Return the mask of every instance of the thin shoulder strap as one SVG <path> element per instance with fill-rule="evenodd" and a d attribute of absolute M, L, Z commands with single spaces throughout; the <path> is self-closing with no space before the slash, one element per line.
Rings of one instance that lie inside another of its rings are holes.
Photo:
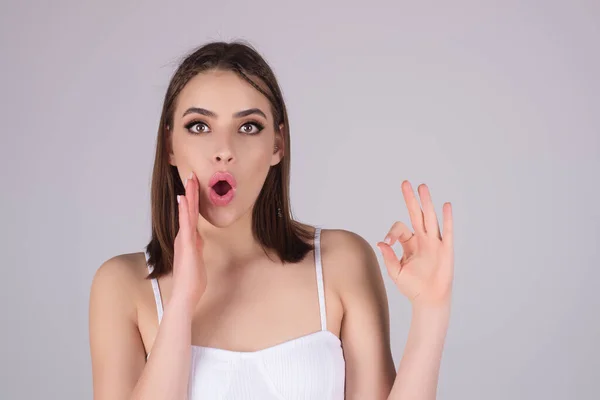
<path fill-rule="evenodd" d="M 153 289 L 157 310 L 158 319 L 159 325 L 161 321 L 163 314 L 163 308 L 160 290 L 157 279 L 153 278 L 151 282 Z M 149 264 L 147 252 L 144 252 L 146 259 L 146 264 L 148 269 L 150 273 L 153 271 L 153 267 Z"/>
<path fill-rule="evenodd" d="M 315 233 L 314 241 L 315 253 L 315 257 L 316 273 L 318 293 L 320 311 L 321 325 L 321 330 L 327 330 L 326 317 L 326 312 L 324 291 L 323 276 L 321 256 L 321 252 L 320 239 L 321 228 L 316 228 Z"/>

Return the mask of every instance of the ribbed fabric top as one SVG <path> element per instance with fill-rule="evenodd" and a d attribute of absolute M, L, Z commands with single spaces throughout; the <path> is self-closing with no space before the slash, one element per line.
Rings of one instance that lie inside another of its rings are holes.
<path fill-rule="evenodd" d="M 341 343 L 338 337 L 326 328 L 326 313 L 320 243 L 320 227 L 315 230 L 315 256 L 316 274 L 321 324 L 321 330 L 258 351 L 242 352 L 203 346 L 192 346 L 192 354 L 188 400 L 244 400 L 248 399 L 273 400 L 344 400 L 345 364 Z M 159 286 L 156 279 L 152 279 L 159 323 L 162 319 L 163 309 Z M 147 263 L 150 272 L 153 268 Z"/>

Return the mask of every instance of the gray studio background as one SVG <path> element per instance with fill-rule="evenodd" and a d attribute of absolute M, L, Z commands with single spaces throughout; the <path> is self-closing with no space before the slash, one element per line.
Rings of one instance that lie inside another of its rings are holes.
<path fill-rule="evenodd" d="M 116 254 L 141 251 L 149 237 L 149 187 L 161 101 L 178 58 L 208 40 L 247 39 L 269 60 L 280 81 L 289 110 L 292 139 L 292 198 L 294 215 L 305 222 L 358 232 L 375 246 L 396 219 L 410 223 L 400 190 L 401 180 L 429 184 L 438 214 L 444 201 L 452 201 L 455 220 L 456 269 L 453 310 L 439 380 L 439 399 L 591 399 L 600 397 L 600 302 L 599 287 L 600 189 L 600 4 L 596 1 L 556 1 L 360 2 L 334 1 L 172 2 L 113 1 L 3 1 L 0 6 L 1 165 L 2 169 L 0 319 L 0 399 L 91 399 L 92 388 L 88 338 L 88 302 L 91 279 L 99 265 Z M 410 306 L 393 285 L 381 263 L 390 303 L 393 355 L 399 363 L 410 323 Z"/>

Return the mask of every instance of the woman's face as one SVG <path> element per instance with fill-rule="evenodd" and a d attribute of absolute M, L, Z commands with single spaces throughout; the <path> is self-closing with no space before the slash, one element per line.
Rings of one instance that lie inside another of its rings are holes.
<path fill-rule="evenodd" d="M 200 184 L 200 214 L 213 225 L 220 227 L 228 226 L 251 209 L 258 197 L 270 168 L 280 162 L 283 155 L 283 142 L 279 132 L 275 132 L 270 103 L 267 98 L 235 73 L 230 71 L 209 71 L 196 76 L 188 82 L 178 97 L 171 128 L 172 150 L 169 163 L 176 166 L 183 182 L 193 170 Z M 210 186 L 217 180 L 229 180 L 228 184 L 223 182 Z M 230 173 L 232 180 L 226 175 L 218 172 Z M 276 144 L 280 150 L 275 151 Z"/>

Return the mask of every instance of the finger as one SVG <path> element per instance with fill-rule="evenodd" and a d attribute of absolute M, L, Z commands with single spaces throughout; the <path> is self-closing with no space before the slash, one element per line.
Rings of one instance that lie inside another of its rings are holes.
<path fill-rule="evenodd" d="M 200 199 L 199 190 L 199 182 L 196 176 L 192 172 L 192 177 L 190 180 L 190 189 L 189 187 L 190 195 L 189 203 L 190 207 L 190 229 L 192 233 L 196 236 L 196 242 L 201 239 L 197 229 L 198 222 L 199 216 L 199 197 Z"/>
<path fill-rule="evenodd" d="M 423 214 L 421 208 L 412 188 L 412 187 L 408 181 L 404 181 L 401 186 L 413 228 L 416 233 L 425 234 L 425 229 L 424 225 Z"/>
<path fill-rule="evenodd" d="M 397 281 L 400 271 L 400 263 L 393 249 L 387 244 L 383 242 L 378 242 L 377 246 L 380 250 L 382 254 L 387 271 L 391 279 L 395 282 Z"/>
<path fill-rule="evenodd" d="M 187 209 L 188 225 L 192 217 L 193 199 L 193 193 L 191 188 L 192 184 L 192 176 L 191 174 L 185 179 L 184 184 L 184 190 L 185 196 L 187 200 Z"/>
<path fill-rule="evenodd" d="M 197 178 L 193 172 L 192 172 L 187 180 L 186 195 L 188 197 L 189 203 L 188 201 L 190 220 L 191 226 L 195 226 L 197 224 L 198 212 L 198 182 Z"/>
<path fill-rule="evenodd" d="M 194 173 L 194 181 L 195 187 L 194 191 L 195 197 L 194 205 L 195 209 L 195 224 L 197 221 L 199 212 L 200 204 L 200 184 L 198 179 L 196 175 Z"/>
<path fill-rule="evenodd" d="M 441 236 L 437 217 L 429 189 L 425 184 L 421 184 L 418 188 L 419 193 L 423 210 L 424 221 L 425 229 L 428 234 L 437 234 L 438 239 L 441 239 Z"/>
<path fill-rule="evenodd" d="M 453 248 L 453 224 L 452 207 L 450 202 L 444 204 L 443 209 L 443 241 L 449 248 Z"/>
<path fill-rule="evenodd" d="M 409 229 L 407 225 L 399 221 L 398 221 L 393 224 L 385 238 L 384 242 L 391 246 L 396 242 L 396 240 L 403 244 L 407 241 L 413 236 L 413 232 Z"/>
<path fill-rule="evenodd" d="M 189 235 L 189 217 L 187 204 L 187 200 L 185 195 L 178 195 L 178 211 L 179 229 L 178 236 L 180 232 L 183 237 Z"/>

